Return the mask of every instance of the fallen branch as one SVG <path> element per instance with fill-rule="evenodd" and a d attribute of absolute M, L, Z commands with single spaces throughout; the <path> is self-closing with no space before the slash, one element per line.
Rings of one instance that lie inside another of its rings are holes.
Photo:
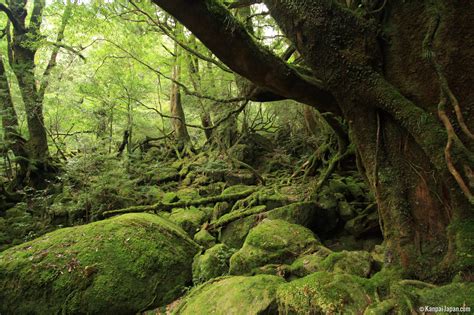
<path fill-rule="evenodd" d="M 155 212 L 162 211 L 169 211 L 175 208 L 184 208 L 192 206 L 197 206 L 214 203 L 228 201 L 233 201 L 241 199 L 246 197 L 250 195 L 257 190 L 253 188 L 244 191 L 232 194 L 227 194 L 215 196 L 208 197 L 195 200 L 185 201 L 180 201 L 171 203 L 167 203 L 159 202 L 152 205 L 134 206 L 126 208 L 108 211 L 105 211 L 102 215 L 107 218 L 116 215 L 128 213 L 147 212 L 151 211 Z"/>
<path fill-rule="evenodd" d="M 261 213 L 268 212 L 265 205 L 254 207 L 253 207 L 249 209 L 246 209 L 242 211 L 234 211 L 224 215 L 221 217 L 213 221 L 207 226 L 207 230 L 214 230 L 220 227 L 222 227 L 232 222 L 242 218 Z"/>

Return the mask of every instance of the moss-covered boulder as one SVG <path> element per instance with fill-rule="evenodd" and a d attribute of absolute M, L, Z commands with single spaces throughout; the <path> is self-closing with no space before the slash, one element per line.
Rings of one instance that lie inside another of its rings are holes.
<path fill-rule="evenodd" d="M 279 286 L 277 293 L 277 300 L 281 314 L 362 314 L 372 300 L 370 292 L 366 288 L 368 280 L 359 278 L 355 276 L 321 271 Z"/>
<path fill-rule="evenodd" d="M 86 225 L 61 229 L 0 253 L 0 313 L 9 314 L 87 314 L 133 314 L 143 309 L 165 304 L 182 294 L 183 288 L 190 283 L 192 276 L 191 267 L 193 258 L 199 247 L 189 238 L 183 230 L 168 220 L 152 214 L 128 214 Z"/>
<path fill-rule="evenodd" d="M 213 278 L 219 277 L 227 274 L 229 270 L 229 260 L 233 253 L 235 253 L 235 249 L 230 248 L 224 244 L 217 244 L 204 252 L 204 254 L 198 254 L 194 259 L 192 269 L 193 267 L 193 284 L 199 284 L 205 282 Z"/>
<path fill-rule="evenodd" d="M 266 275 L 257 275 L 259 276 L 247 277 L 243 276 L 225 277 L 211 281 L 194 289 L 184 299 L 181 305 L 175 310 L 174 314 L 192 315 L 199 314 L 213 314 L 217 315 L 238 314 L 245 314 L 249 315 L 256 314 L 277 314 L 275 299 L 276 288 L 285 281 L 281 278 L 276 276 Z"/>
<path fill-rule="evenodd" d="M 290 263 L 297 257 L 304 253 L 315 251 L 320 244 L 311 231 L 303 226 L 292 224 L 283 220 L 272 220 L 266 219 L 250 231 L 246 239 L 242 248 L 231 257 L 230 264 L 230 274 L 244 274 L 251 273 L 253 269 L 269 264 L 286 264 Z"/>
<path fill-rule="evenodd" d="M 200 245 L 205 249 L 209 248 L 215 245 L 216 243 L 215 237 L 210 234 L 206 229 L 200 229 L 194 236 L 194 241 Z"/>
<path fill-rule="evenodd" d="M 338 225 L 338 217 L 336 212 L 331 209 L 324 209 L 313 202 L 296 202 L 268 211 L 267 217 L 271 219 L 281 219 L 296 224 L 302 225 L 309 228 L 317 234 L 325 234 L 333 230 Z"/>
<path fill-rule="evenodd" d="M 426 306 L 435 306 L 444 305 L 454 307 L 469 306 L 473 312 L 474 311 L 473 307 L 474 303 L 474 282 L 469 282 L 465 283 L 453 283 L 443 286 L 435 288 L 425 288 L 419 291 L 418 290 L 419 301 L 419 305 Z"/>
<path fill-rule="evenodd" d="M 185 209 L 179 208 L 173 209 L 169 218 L 172 221 L 178 225 L 184 230 L 192 237 L 198 230 L 201 225 L 207 218 L 207 214 L 203 211 L 200 210 L 195 207 L 190 207 Z"/>
<path fill-rule="evenodd" d="M 233 248 L 237 249 L 241 248 L 251 228 L 255 226 L 257 222 L 257 215 L 254 214 L 231 222 L 225 226 L 221 230 L 220 237 L 220 241 Z"/>
<path fill-rule="evenodd" d="M 289 269 L 291 275 L 298 277 L 305 276 L 318 271 L 327 271 L 339 273 L 345 273 L 355 275 L 366 278 L 370 276 L 376 270 L 374 261 L 371 254 L 365 251 L 350 251 L 332 252 L 327 249 L 321 248 L 319 251 L 306 255 L 300 257 L 293 262 Z"/>

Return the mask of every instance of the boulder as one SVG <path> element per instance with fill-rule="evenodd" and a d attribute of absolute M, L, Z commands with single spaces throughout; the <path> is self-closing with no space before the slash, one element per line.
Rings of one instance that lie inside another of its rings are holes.
<path fill-rule="evenodd" d="M 219 277 L 227 274 L 229 270 L 229 260 L 233 253 L 235 253 L 235 249 L 230 248 L 224 244 L 217 244 L 204 252 L 204 254 L 199 254 L 194 258 L 193 267 L 192 265 L 193 273 L 193 283 L 196 285 L 207 281 L 213 278 Z"/>
<path fill-rule="evenodd" d="M 184 288 L 190 284 L 192 277 L 191 267 L 193 258 L 198 250 L 198 245 L 193 242 L 183 230 L 170 221 L 159 216 L 151 214 L 138 213 L 124 215 L 85 225 L 57 230 L 34 240 L 12 248 L 0 253 L 0 313 L 9 314 L 88 314 L 134 314 L 144 309 L 165 304 L 172 301 L 181 295 Z"/>
<path fill-rule="evenodd" d="M 320 244 L 311 231 L 305 227 L 287 222 L 282 220 L 273 220 L 265 219 L 258 225 L 250 230 L 242 248 L 231 257 L 230 264 L 230 274 L 246 274 L 251 273 L 253 269 L 269 264 L 286 264 L 290 263 L 301 254 L 315 251 Z"/>
<path fill-rule="evenodd" d="M 367 279 L 361 279 L 355 276 L 321 271 L 279 286 L 277 290 L 277 300 L 279 309 L 284 310 L 284 314 L 361 314 L 372 302 L 371 292 L 368 292 L 365 286 L 369 283 Z"/>
<path fill-rule="evenodd" d="M 170 220 L 174 222 L 178 225 L 192 237 L 193 237 L 201 225 L 207 218 L 206 213 L 194 207 L 190 207 L 186 209 L 180 208 L 173 209 L 169 218 Z"/>
<path fill-rule="evenodd" d="M 215 237 L 210 234 L 206 229 L 200 229 L 194 236 L 194 241 L 206 249 L 211 247 L 215 245 L 216 244 L 215 239 Z"/>
<path fill-rule="evenodd" d="M 268 275 L 258 275 L 253 277 L 237 276 L 220 278 L 204 284 L 192 290 L 175 311 L 175 314 L 179 314 L 184 315 L 188 314 L 192 315 L 199 314 L 232 315 L 249 314 L 247 315 L 260 314 L 277 314 L 275 299 L 275 293 L 278 286 L 285 281 L 280 277 Z"/>

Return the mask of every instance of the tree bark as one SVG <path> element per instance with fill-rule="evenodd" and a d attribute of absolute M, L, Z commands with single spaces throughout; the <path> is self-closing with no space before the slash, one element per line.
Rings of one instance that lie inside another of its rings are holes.
<path fill-rule="evenodd" d="M 190 139 L 189 134 L 186 125 L 186 120 L 185 115 L 182 104 L 181 97 L 180 87 L 174 82 L 172 82 L 171 86 L 170 101 L 170 111 L 172 116 L 180 118 L 175 118 L 171 119 L 172 124 L 179 146 L 185 146 L 190 143 Z M 179 81 L 181 76 L 181 68 L 180 51 L 180 47 L 175 42 L 174 55 L 175 53 L 173 66 L 172 79 L 175 81 Z M 179 36 L 182 32 L 182 26 L 176 24 L 176 35 Z"/>

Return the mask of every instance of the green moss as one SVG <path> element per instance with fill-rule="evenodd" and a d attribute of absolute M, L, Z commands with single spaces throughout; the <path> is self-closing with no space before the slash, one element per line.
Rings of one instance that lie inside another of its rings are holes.
<path fill-rule="evenodd" d="M 275 293 L 278 285 L 284 283 L 283 279 L 279 277 L 268 275 L 257 275 L 259 276 L 247 277 L 242 276 L 226 277 L 211 281 L 192 290 L 173 314 L 189 314 L 193 315 L 198 314 L 263 314 L 263 313 L 272 314 L 276 314 L 275 301 Z"/>
<path fill-rule="evenodd" d="M 456 256 L 456 266 L 451 266 L 456 270 L 466 270 L 474 268 L 474 251 L 473 253 L 474 245 L 474 220 L 468 220 L 464 221 L 460 221 L 454 222 L 449 226 L 449 230 L 450 234 L 454 235 L 455 240 Z"/>
<path fill-rule="evenodd" d="M 207 218 L 206 213 L 194 207 L 189 207 L 188 209 L 178 208 L 173 210 L 170 215 L 169 219 L 177 224 L 184 230 L 192 237 L 197 231 L 201 225 Z"/>
<path fill-rule="evenodd" d="M 208 249 L 203 255 L 199 254 L 194 258 L 193 265 L 193 284 L 199 284 L 214 278 L 228 274 L 229 268 L 229 260 L 232 255 L 235 251 L 235 249 L 230 248 L 223 244 L 218 244 Z"/>
<path fill-rule="evenodd" d="M 315 251 L 319 243 L 316 239 L 311 231 L 304 227 L 286 222 L 282 220 L 272 220 L 266 219 L 250 231 L 241 249 L 231 257 L 230 270 L 230 274 L 244 274 L 249 273 L 254 269 L 271 263 L 276 264 L 291 263 L 295 258 L 304 253 Z"/>
<path fill-rule="evenodd" d="M 280 312 L 284 314 L 356 314 L 364 310 L 371 300 L 369 293 L 363 283 L 368 281 L 358 277 L 346 274 L 338 274 L 321 271 L 280 286 L 277 291 L 277 299 Z"/>
<path fill-rule="evenodd" d="M 24 314 L 30 313 L 41 314 L 70 313 L 135 313 L 142 309 L 170 302 L 181 294 L 184 287 L 191 279 L 191 265 L 192 259 L 198 248 L 182 229 L 166 219 L 150 214 L 127 214 L 110 219 L 71 228 L 61 229 L 24 244 L 0 253 L 0 312 Z"/>
<path fill-rule="evenodd" d="M 372 257 L 369 252 L 363 251 L 343 251 L 339 252 L 336 252 L 329 255 L 321 262 L 321 266 L 323 270 L 336 272 L 341 273 L 346 273 L 363 277 L 368 277 L 372 270 L 373 261 Z"/>
<path fill-rule="evenodd" d="M 474 283 L 470 282 L 471 283 L 454 283 L 440 287 L 436 288 L 426 288 L 418 291 L 419 299 L 419 305 L 428 306 L 437 306 L 441 305 L 452 306 L 470 306 L 472 311 L 474 304 Z"/>
<path fill-rule="evenodd" d="M 256 223 L 257 219 L 255 214 L 250 216 L 245 217 L 232 222 L 223 227 L 220 234 L 220 241 L 233 248 L 241 248 L 250 230 Z"/>
<path fill-rule="evenodd" d="M 229 195 L 247 191 L 250 190 L 254 190 L 255 188 L 255 186 L 239 185 L 233 185 L 223 190 L 222 195 Z"/>
<path fill-rule="evenodd" d="M 215 245 L 215 237 L 210 234 L 206 229 L 201 229 L 201 230 L 197 232 L 194 236 L 194 241 L 205 248 L 209 248 Z"/>

